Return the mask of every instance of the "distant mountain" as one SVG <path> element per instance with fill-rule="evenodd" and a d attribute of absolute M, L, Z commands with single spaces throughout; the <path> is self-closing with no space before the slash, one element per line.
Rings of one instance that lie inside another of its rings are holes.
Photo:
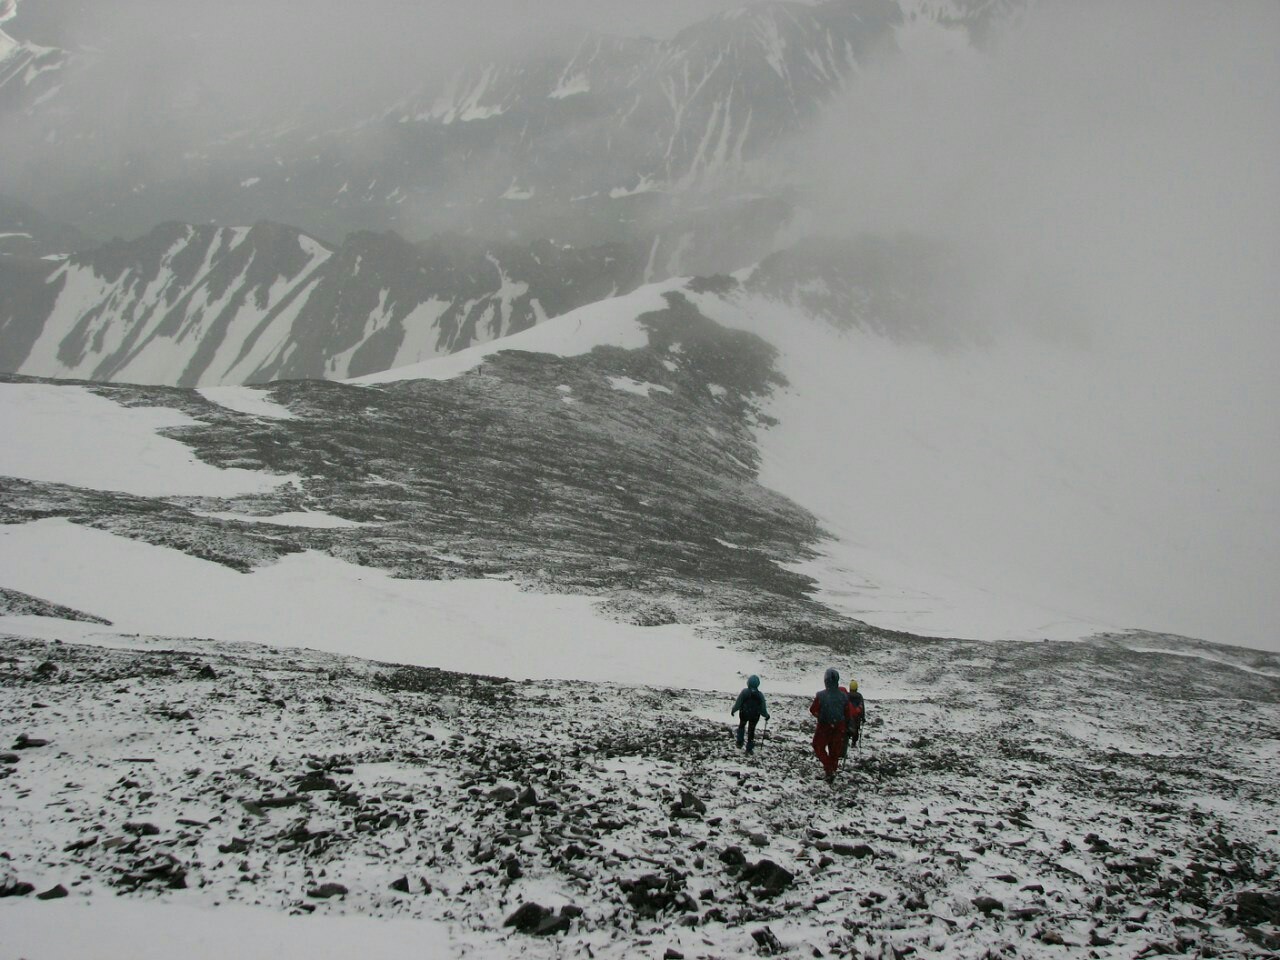
<path fill-rule="evenodd" d="M 3 25 L 17 16 L 18 0 L 0 0 L 0 116 L 10 112 L 30 113 L 55 96 L 61 88 L 71 56 L 63 49 L 15 39 L 3 30 Z"/>
<path fill-rule="evenodd" d="M 585 36 L 557 51 L 541 50 L 513 60 L 476 64 L 462 71 L 446 89 L 423 90 L 362 124 L 337 131 L 283 117 L 281 126 L 195 145 L 176 170 L 153 164 L 144 149 L 130 159 L 128 174 L 33 198 L 52 213 L 98 235 L 135 235 L 162 221 L 238 223 L 264 218 L 289 223 L 332 241 L 358 229 L 393 230 L 415 239 L 449 228 L 484 236 L 549 236 L 578 244 L 634 239 L 637 227 L 666 219 L 674 206 L 664 196 L 717 184 L 798 131 L 848 84 L 875 49 L 892 43 L 904 14 L 895 0 L 829 0 L 818 4 L 762 2 L 694 24 L 667 41 Z M 63 138 L 69 134 L 66 117 L 58 119 Z"/>
<path fill-rule="evenodd" d="M 0 256 L 0 371 L 35 376 L 187 386 L 250 383 L 303 378 L 337 379 L 394 369 L 517 333 L 547 319 L 671 275 L 700 243 L 692 232 L 642 243 L 577 248 L 544 240 L 529 245 L 483 244 L 452 234 L 414 245 L 392 233 L 356 232 L 335 250 L 293 228 L 263 221 L 249 229 L 167 223 L 139 240 L 114 242 L 74 255 L 41 259 Z M 954 340 L 954 280 L 942 252 L 918 241 L 863 238 L 856 241 L 811 241 L 771 255 L 745 274 L 742 289 L 846 329 L 855 328 L 906 339 Z M 736 288 L 739 280 L 721 275 L 693 282 L 696 289 Z"/>
<path fill-rule="evenodd" d="M 332 378 L 373 372 L 443 354 L 527 328 L 540 320 L 637 286 L 643 280 L 649 250 L 616 245 L 580 250 L 543 241 L 529 246 L 481 245 L 452 236 L 415 246 L 392 234 L 356 233 L 335 250 L 294 229 L 263 221 L 251 228 L 223 228 L 169 223 L 134 241 L 116 241 L 87 252 L 49 260 L 0 256 L 0 370 L 34 375 L 180 385 L 256 382 L 282 378 Z"/>

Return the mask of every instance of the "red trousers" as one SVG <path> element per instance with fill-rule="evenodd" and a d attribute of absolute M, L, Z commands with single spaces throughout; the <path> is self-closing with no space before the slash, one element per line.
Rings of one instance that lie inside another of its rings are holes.
<path fill-rule="evenodd" d="M 819 722 L 817 726 L 812 743 L 814 751 L 821 763 L 826 774 L 831 775 L 836 772 L 844 743 L 845 731 L 845 724 L 841 722 L 833 725 Z"/>

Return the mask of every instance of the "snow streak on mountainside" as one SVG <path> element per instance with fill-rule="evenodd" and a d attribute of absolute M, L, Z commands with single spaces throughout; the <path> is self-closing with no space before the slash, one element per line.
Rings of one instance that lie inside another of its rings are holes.
<path fill-rule="evenodd" d="M 49 262 L 0 257 L 0 370 L 38 376 L 181 385 L 233 384 L 303 377 L 341 378 L 410 363 L 507 335 L 584 303 L 633 288 L 643 279 L 649 251 L 615 245 L 579 251 L 545 241 L 526 247 L 474 244 L 459 238 L 439 238 L 416 247 L 391 234 L 354 234 L 335 251 L 296 230 L 261 222 L 250 229 L 168 224 L 137 241 L 116 241 L 95 250 Z"/>
<path fill-rule="evenodd" d="M 465 72 L 427 110 L 410 103 L 392 112 L 391 119 L 430 130 L 470 123 L 478 128 L 467 137 L 506 157 L 531 196 L 540 190 L 566 196 L 607 192 L 616 196 L 684 184 L 736 167 L 794 132 L 847 83 L 868 51 L 889 37 L 900 16 L 896 4 L 882 0 L 833 0 L 815 5 L 786 2 L 757 3 L 694 25 L 667 42 L 586 37 L 569 55 L 516 64 L 483 64 Z"/>

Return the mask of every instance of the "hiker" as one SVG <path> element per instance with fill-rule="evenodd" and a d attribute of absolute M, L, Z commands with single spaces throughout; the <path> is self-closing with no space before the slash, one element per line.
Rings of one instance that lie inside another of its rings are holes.
<path fill-rule="evenodd" d="M 736 714 L 740 717 L 736 737 L 737 747 L 743 748 L 745 731 L 746 753 L 751 755 L 754 751 L 755 732 L 758 721 L 762 716 L 768 721 L 769 715 L 764 695 L 759 691 L 760 681 L 759 676 L 752 674 L 747 681 L 747 687 L 740 692 L 731 711 L 731 716 Z"/>
<path fill-rule="evenodd" d="M 828 668 L 824 675 L 824 689 L 816 694 L 809 711 L 818 721 L 812 742 L 813 748 L 823 767 L 824 776 L 828 783 L 833 782 L 838 766 L 847 726 L 852 717 L 849 696 L 839 685 L 839 672 L 833 668 Z"/>
<path fill-rule="evenodd" d="M 860 738 L 861 727 L 865 719 L 865 702 L 862 694 L 858 692 L 859 685 L 857 680 L 851 680 L 848 689 L 851 711 L 841 754 L 841 760 L 847 755 L 849 747 L 858 745 Z"/>

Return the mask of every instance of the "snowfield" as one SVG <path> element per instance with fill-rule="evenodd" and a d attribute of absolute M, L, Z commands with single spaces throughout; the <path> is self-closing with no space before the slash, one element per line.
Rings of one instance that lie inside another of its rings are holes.
<path fill-rule="evenodd" d="M 179 412 L 161 407 L 123 407 L 82 387 L 34 383 L 0 383 L 0 475 L 145 496 L 178 495 L 232 497 L 269 491 L 299 479 L 295 476 L 272 476 L 239 468 L 221 469 L 197 460 L 181 442 L 158 435 L 160 430 L 189 425 L 196 421 Z"/>

